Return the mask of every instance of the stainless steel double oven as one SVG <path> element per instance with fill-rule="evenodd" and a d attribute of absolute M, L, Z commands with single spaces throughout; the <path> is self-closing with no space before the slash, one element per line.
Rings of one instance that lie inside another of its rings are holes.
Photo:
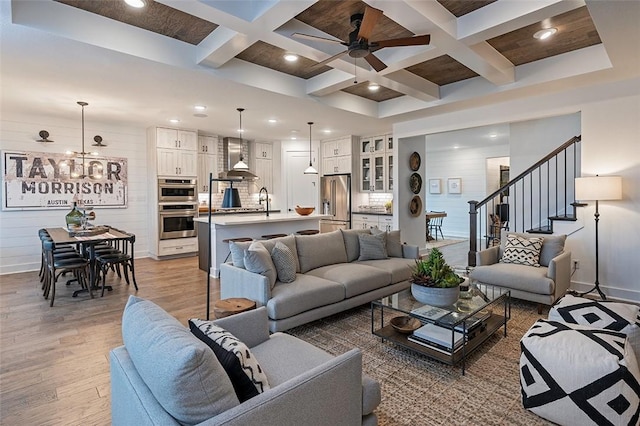
<path fill-rule="evenodd" d="M 197 234 L 194 220 L 198 214 L 198 209 L 197 188 L 195 179 L 159 179 L 158 183 L 159 217 L 159 236 L 160 240 L 180 238 L 195 237 Z"/>

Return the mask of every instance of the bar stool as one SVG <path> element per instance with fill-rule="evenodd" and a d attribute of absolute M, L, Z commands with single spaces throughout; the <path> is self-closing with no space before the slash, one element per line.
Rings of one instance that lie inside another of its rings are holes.
<path fill-rule="evenodd" d="M 224 239 L 221 241 L 227 244 L 231 242 L 246 242 L 253 241 L 253 239 L 249 237 L 238 237 L 234 238 Z M 223 262 L 224 263 L 226 263 L 230 255 L 231 255 L 231 251 L 230 250 Z"/>
<path fill-rule="evenodd" d="M 300 230 L 295 233 L 298 235 L 314 235 L 319 233 L 319 230 L 311 229 L 307 229 L 309 230 Z"/>
<path fill-rule="evenodd" d="M 282 237 L 286 237 L 288 235 L 286 234 L 279 233 L 277 234 L 270 234 L 262 235 L 261 238 L 264 239 L 270 239 Z"/>

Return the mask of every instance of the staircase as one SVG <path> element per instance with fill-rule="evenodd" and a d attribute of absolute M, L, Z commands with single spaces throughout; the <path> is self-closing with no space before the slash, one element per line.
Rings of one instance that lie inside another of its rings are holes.
<path fill-rule="evenodd" d="M 526 232 L 534 234 L 553 234 L 555 222 L 576 222 L 576 208 L 584 205 L 575 202 L 574 178 L 580 175 L 580 146 L 581 136 L 574 136 L 550 153 L 481 201 L 470 200 L 470 231 L 468 261 L 469 266 L 476 266 L 476 251 L 499 243 L 500 231 Z"/>

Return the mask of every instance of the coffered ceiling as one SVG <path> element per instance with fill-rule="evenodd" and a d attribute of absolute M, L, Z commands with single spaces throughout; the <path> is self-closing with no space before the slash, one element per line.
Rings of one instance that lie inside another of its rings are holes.
<path fill-rule="evenodd" d="M 12 0 L 12 23 L 39 29 L 65 38 L 183 70 L 205 71 L 209 77 L 270 93 L 317 103 L 335 109 L 371 118 L 395 121 L 457 107 L 469 102 L 552 89 L 556 82 L 584 84 L 584 76 L 615 69 L 620 77 L 638 76 L 638 48 L 637 29 L 626 28 L 639 8 L 625 1 L 543 0 L 463 0 L 418 1 L 414 0 L 262 0 L 147 0 L 144 9 L 133 9 L 120 0 Z M 334 40 L 347 40 L 352 29 L 350 15 L 364 12 L 368 6 L 382 10 L 382 15 L 373 28 L 369 41 L 430 35 L 430 43 L 426 45 L 381 48 L 373 53 L 387 66 L 377 73 L 365 59 L 344 55 L 324 65 L 317 64 L 347 49 L 344 45 L 293 36 L 297 33 Z M 544 28 L 556 28 L 556 34 L 546 40 L 534 39 L 533 34 Z M 298 55 L 297 62 L 284 61 L 286 52 Z M 369 91 L 370 82 L 379 85 L 378 91 Z"/>

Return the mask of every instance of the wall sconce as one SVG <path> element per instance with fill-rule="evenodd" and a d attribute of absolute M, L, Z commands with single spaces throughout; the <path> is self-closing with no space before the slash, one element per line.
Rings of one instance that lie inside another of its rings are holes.
<path fill-rule="evenodd" d="M 44 130 L 39 131 L 39 135 L 41 139 L 35 141 L 38 142 L 42 143 L 46 143 L 55 142 L 52 140 L 48 139 L 49 135 L 50 135 L 48 131 Z"/>

